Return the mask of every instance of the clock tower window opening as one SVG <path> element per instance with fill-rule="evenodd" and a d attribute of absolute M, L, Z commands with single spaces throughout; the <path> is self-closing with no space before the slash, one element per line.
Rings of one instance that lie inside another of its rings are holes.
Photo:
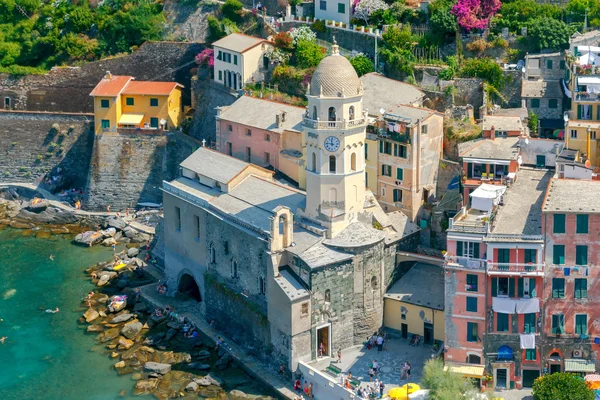
<path fill-rule="evenodd" d="M 351 120 L 351 121 L 355 119 L 355 110 L 354 106 L 350 106 L 349 111 L 349 120 Z"/>
<path fill-rule="evenodd" d="M 352 153 L 351 158 L 351 169 L 352 171 L 356 171 L 356 153 Z"/>
<path fill-rule="evenodd" d="M 334 155 L 330 155 L 329 158 L 329 172 L 332 173 L 336 173 L 336 158 Z"/>
<path fill-rule="evenodd" d="M 313 120 L 317 120 L 318 118 L 317 107 L 315 106 L 313 106 Z"/>
<path fill-rule="evenodd" d="M 313 172 L 317 172 L 317 167 L 316 154 L 314 151 L 312 154 L 312 160 L 311 169 Z"/>
<path fill-rule="evenodd" d="M 336 111 L 335 107 L 330 107 L 328 113 L 328 120 L 331 121 L 336 121 Z"/>

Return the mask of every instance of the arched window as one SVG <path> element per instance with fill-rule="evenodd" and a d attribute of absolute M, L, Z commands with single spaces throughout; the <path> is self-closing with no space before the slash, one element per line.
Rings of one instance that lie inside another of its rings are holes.
<path fill-rule="evenodd" d="M 234 278 L 238 278 L 238 265 L 236 261 L 234 260 L 232 260 L 231 265 L 231 276 Z"/>
<path fill-rule="evenodd" d="M 467 356 L 467 360 L 466 360 L 468 364 L 481 364 L 481 360 L 480 356 L 472 354 L 470 354 Z"/>
<path fill-rule="evenodd" d="M 357 164 L 356 158 L 356 154 L 354 151 L 351 156 L 351 169 L 352 171 L 356 171 L 357 169 L 356 162 Z"/>
<path fill-rule="evenodd" d="M 284 233 L 285 216 L 283 215 L 282 214 L 279 218 L 279 235 L 283 235 Z"/>
<path fill-rule="evenodd" d="M 313 120 L 317 120 L 318 119 L 317 108 L 316 106 L 313 106 Z"/>
<path fill-rule="evenodd" d="M 336 158 L 334 155 L 330 155 L 329 158 L 329 172 L 332 173 L 336 173 Z"/>
<path fill-rule="evenodd" d="M 349 120 L 354 120 L 355 118 L 355 110 L 354 106 L 350 106 L 349 111 Z"/>
<path fill-rule="evenodd" d="M 336 121 L 336 111 L 335 107 L 330 107 L 328 113 L 328 120 L 331 121 Z"/>
<path fill-rule="evenodd" d="M 331 301 L 331 293 L 330 289 L 327 289 L 325 292 L 325 301 L 326 303 L 330 303 Z"/>
<path fill-rule="evenodd" d="M 312 162 L 311 169 L 313 172 L 317 172 L 317 169 L 316 152 L 313 152 L 312 155 Z"/>
<path fill-rule="evenodd" d="M 211 243 L 209 252 L 210 256 L 210 262 L 212 263 L 216 263 L 216 254 L 214 246 Z"/>

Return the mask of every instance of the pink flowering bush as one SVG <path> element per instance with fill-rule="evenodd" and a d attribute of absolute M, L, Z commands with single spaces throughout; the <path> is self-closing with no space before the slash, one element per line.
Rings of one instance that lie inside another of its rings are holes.
<path fill-rule="evenodd" d="M 214 67 L 214 53 L 213 49 L 208 48 L 199 53 L 195 58 L 195 60 L 198 65 L 206 64 L 210 67 Z"/>
<path fill-rule="evenodd" d="M 459 0 L 452 8 L 451 12 L 457 19 L 458 24 L 467 31 L 470 31 L 474 29 L 485 29 L 488 25 L 489 21 L 497 12 L 501 6 L 500 0 Z"/>

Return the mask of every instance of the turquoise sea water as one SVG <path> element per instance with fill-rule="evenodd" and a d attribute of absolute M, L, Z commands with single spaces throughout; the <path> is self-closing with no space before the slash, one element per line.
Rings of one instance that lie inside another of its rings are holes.
<path fill-rule="evenodd" d="M 45 239 L 23 236 L 23 231 L 13 230 L 0 231 L 0 319 L 0 337 L 7 336 L 6 342 L 0 345 L 0 400 L 48 399 L 74 400 L 89 399 L 95 400 L 120 399 L 119 392 L 125 389 L 131 395 L 134 382 L 127 376 L 119 377 L 111 367 L 115 361 L 106 356 L 103 348 L 96 345 L 93 335 L 87 335 L 77 321 L 83 311 L 80 300 L 92 287 L 83 270 L 92 264 L 109 259 L 113 252 L 109 249 L 98 246 L 91 248 L 78 247 L 71 244 L 69 238 L 54 237 Z M 46 313 L 45 309 L 53 309 L 58 306 L 61 311 L 55 314 Z M 54 255 L 55 262 L 49 259 L 50 254 Z"/>

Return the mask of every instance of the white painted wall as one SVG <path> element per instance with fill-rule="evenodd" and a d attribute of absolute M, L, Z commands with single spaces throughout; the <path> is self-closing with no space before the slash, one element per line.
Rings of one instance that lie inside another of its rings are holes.
<path fill-rule="evenodd" d="M 331 20 L 339 22 L 343 22 L 347 24 L 350 22 L 351 4 L 348 0 L 323 0 L 326 4 L 326 10 L 321 10 L 321 0 L 315 0 L 315 17 L 318 19 Z M 343 14 L 338 12 L 338 6 L 339 2 L 345 4 L 345 11 Z"/>
<path fill-rule="evenodd" d="M 313 394 L 315 400 L 350 400 L 356 398 L 355 394 L 339 385 L 339 382 L 333 378 L 313 368 L 304 362 L 300 361 L 298 365 L 299 369 L 303 376 L 302 384 L 305 380 L 313 384 Z"/>
<path fill-rule="evenodd" d="M 520 139 L 519 144 L 521 148 L 520 154 L 525 165 L 536 165 L 537 159 L 537 155 L 545 155 L 545 167 L 555 167 L 557 154 L 561 152 L 564 146 L 564 142 L 548 139 L 527 138 L 527 143 L 525 139 Z"/>

